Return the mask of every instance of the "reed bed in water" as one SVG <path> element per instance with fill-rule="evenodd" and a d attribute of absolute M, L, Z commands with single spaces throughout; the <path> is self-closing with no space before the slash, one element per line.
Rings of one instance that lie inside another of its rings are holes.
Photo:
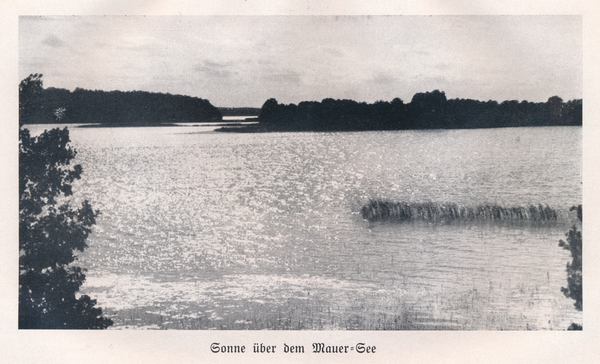
<path fill-rule="evenodd" d="M 548 206 L 538 205 L 511 207 L 505 207 L 497 205 L 460 206 L 454 203 L 438 203 L 428 202 L 420 203 L 394 202 L 382 200 L 370 200 L 360 211 L 363 218 L 371 222 L 380 221 L 423 221 L 441 223 L 479 221 L 501 221 L 556 222 L 559 215 L 556 210 Z"/>

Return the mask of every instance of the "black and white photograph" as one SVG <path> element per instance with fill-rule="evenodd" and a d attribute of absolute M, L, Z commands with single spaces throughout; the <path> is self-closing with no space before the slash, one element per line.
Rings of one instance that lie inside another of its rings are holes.
<path fill-rule="evenodd" d="M 496 335 L 507 330 L 517 335 L 564 335 L 561 358 L 568 358 L 568 348 L 597 323 L 584 318 L 583 266 L 595 264 L 581 246 L 596 241 L 583 223 L 588 204 L 584 199 L 584 128 L 593 122 L 584 111 L 585 20 L 584 14 L 416 14 L 128 15 L 29 14 L 18 14 L 16 82 L 8 85 L 18 96 L 18 122 L 12 122 L 11 147 L 18 147 L 18 233 L 10 254 L 14 294 L 12 319 L 19 335 L 93 335 L 90 328 L 123 338 L 171 332 L 169 338 L 202 337 L 201 346 L 193 350 L 211 361 L 264 361 L 275 355 L 300 361 L 381 362 L 396 338 Z"/>

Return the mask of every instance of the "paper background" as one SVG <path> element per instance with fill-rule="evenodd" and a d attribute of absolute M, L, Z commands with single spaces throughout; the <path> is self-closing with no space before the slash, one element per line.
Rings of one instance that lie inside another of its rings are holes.
<path fill-rule="evenodd" d="M 1 276 L 0 321 L 0 361 L 11 363 L 167 363 L 228 362 L 336 362 L 463 363 L 592 363 L 600 361 L 598 299 L 599 255 L 600 236 L 597 188 L 600 175 L 598 142 L 600 138 L 599 103 L 596 97 L 599 93 L 600 6 L 597 1 L 566 0 L 518 2 L 468 1 L 381 1 L 376 4 L 354 1 L 265 1 L 245 0 L 208 1 L 173 0 L 165 1 L 103 1 L 91 0 L 34 2 L 4 0 L 2 6 L 0 68 L 1 77 L 0 140 L 2 167 L 0 174 L 1 191 L 0 216 L 0 272 Z M 583 174 L 585 214 L 584 231 L 584 332 L 498 332 L 490 331 L 452 332 L 296 331 L 17 331 L 18 277 L 18 200 L 17 192 L 18 160 L 18 15 L 133 15 L 369 15 L 402 14 L 410 15 L 463 14 L 489 15 L 494 14 L 583 14 L 584 60 L 584 91 Z M 360 342 L 377 346 L 377 354 L 312 354 L 311 343 L 319 341 L 352 346 Z M 214 342 L 229 345 L 245 345 L 248 351 L 244 354 L 213 354 L 208 347 Z M 251 352 L 253 343 L 279 346 L 277 354 L 255 354 Z M 306 354 L 282 354 L 283 343 L 305 346 Z"/>

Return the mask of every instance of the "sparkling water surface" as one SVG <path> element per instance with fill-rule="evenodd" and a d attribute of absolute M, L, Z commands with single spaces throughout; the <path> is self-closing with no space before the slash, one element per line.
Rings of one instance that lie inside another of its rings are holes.
<path fill-rule="evenodd" d="M 567 284 L 565 269 L 571 255 L 557 245 L 575 221 L 567 209 L 582 202 L 581 127 L 322 133 L 218 133 L 210 126 L 115 128 L 70 128 L 71 138 L 84 173 L 73 189 L 78 200 L 88 199 L 101 213 L 86 251 L 76 263 L 88 269 L 87 280 L 83 288 L 115 322 L 115 328 L 232 329 L 483 329 L 487 330 L 564 329 L 572 322 L 582 323 L 582 315 L 559 290 Z M 432 224 L 425 222 L 399 224 L 366 222 L 358 212 L 371 198 L 411 202 L 456 203 L 467 207 L 485 203 L 508 207 L 547 204 L 559 212 L 559 223 L 546 225 L 482 223 Z M 48 127 L 30 126 L 34 133 Z"/>

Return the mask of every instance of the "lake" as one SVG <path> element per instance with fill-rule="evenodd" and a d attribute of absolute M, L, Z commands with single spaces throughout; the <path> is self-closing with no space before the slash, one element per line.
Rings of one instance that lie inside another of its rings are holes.
<path fill-rule="evenodd" d="M 241 329 L 376 330 L 380 329 L 501 330 L 564 330 L 573 322 L 582 323 L 582 315 L 559 290 L 567 285 L 565 268 L 571 254 L 557 245 L 577 219 L 568 209 L 582 202 L 582 127 L 566 127 L 319 133 L 301 132 L 254 134 L 217 133 L 214 126 L 104 128 L 69 127 L 73 146 L 77 149 L 76 163 L 83 165 L 82 179 L 74 184 L 75 200 L 87 199 L 101 213 L 85 253 L 80 255 L 77 264 L 89 270 L 82 292 L 91 296 L 115 322 L 114 328 L 183 329 Z M 546 204 L 558 212 L 558 222 L 545 224 L 498 222 L 431 223 L 427 222 L 369 223 L 358 212 L 371 199 L 412 202 L 455 203 L 461 206 L 492 204 L 508 207 Z M 34 133 L 49 127 L 36 125 L 29 127 Z"/>

